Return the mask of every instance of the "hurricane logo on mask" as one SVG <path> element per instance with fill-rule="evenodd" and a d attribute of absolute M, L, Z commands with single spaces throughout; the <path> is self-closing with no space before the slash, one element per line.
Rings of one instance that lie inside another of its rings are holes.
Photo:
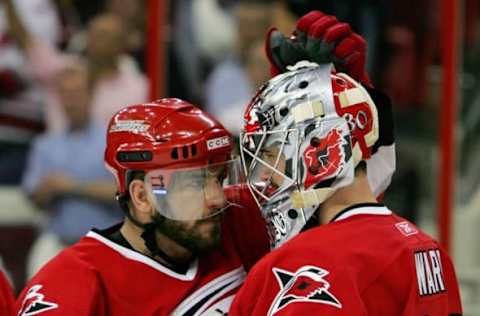
<path fill-rule="evenodd" d="M 304 162 L 307 169 L 305 181 L 305 189 L 307 189 L 314 184 L 330 178 L 338 174 L 342 169 L 346 161 L 350 160 L 351 154 L 351 149 L 349 149 L 349 135 L 342 135 L 342 129 L 333 128 L 324 138 L 320 139 L 312 140 L 310 145 L 306 149 L 304 153 Z"/>
<path fill-rule="evenodd" d="M 303 266 L 293 273 L 279 268 L 273 268 L 273 272 L 280 286 L 280 290 L 269 310 L 268 315 L 271 316 L 291 304 L 296 303 L 313 303 L 326 304 L 341 309 L 342 305 L 338 299 L 329 291 L 330 283 L 323 277 L 328 276 L 329 272 L 321 268 L 314 266 Z"/>

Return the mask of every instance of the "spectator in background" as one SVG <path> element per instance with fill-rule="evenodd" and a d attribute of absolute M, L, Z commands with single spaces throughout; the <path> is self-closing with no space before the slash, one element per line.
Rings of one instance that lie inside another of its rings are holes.
<path fill-rule="evenodd" d="M 34 82 L 25 57 L 9 33 L 9 27 L 6 21 L 6 12 L 2 1 L 0 1 L 0 185 L 14 185 L 20 182 L 32 138 L 44 129 L 43 118 L 43 102 L 41 90 Z M 54 45 L 58 38 L 59 28 L 57 13 L 50 0 L 14 0 L 21 21 L 29 31 L 50 45 Z"/>
<path fill-rule="evenodd" d="M 230 13 L 230 3 L 226 4 L 219 0 L 179 0 L 170 2 L 170 7 L 172 26 L 170 39 L 171 43 L 168 47 L 167 82 L 166 87 L 168 95 L 188 100 L 195 100 L 196 103 L 203 104 L 204 94 L 204 82 L 212 67 L 231 53 L 235 34 L 234 22 Z"/>
<path fill-rule="evenodd" d="M 269 78 L 269 70 L 267 61 L 264 54 L 264 45 L 263 41 L 257 40 L 246 51 L 244 64 L 240 67 L 239 65 L 226 63 L 214 70 L 206 84 L 207 102 L 207 109 L 209 113 L 213 113 L 233 134 L 238 135 L 242 122 L 239 118 L 243 116 L 244 109 L 250 98 L 249 98 L 259 86 Z"/>
<path fill-rule="evenodd" d="M 215 116 L 231 131 L 236 135 L 240 130 L 241 122 L 238 118 L 256 88 L 269 77 L 268 64 L 263 56 L 263 37 L 272 21 L 269 14 L 273 7 L 270 1 L 252 1 L 244 0 L 239 2 L 235 10 L 238 34 L 235 53 L 230 56 L 216 66 L 207 79 L 206 86 L 206 110 Z"/>
<path fill-rule="evenodd" d="M 126 37 L 125 41 L 126 43 L 126 47 L 125 51 L 134 58 L 142 71 L 145 71 L 145 41 L 145 31 L 146 27 L 145 14 L 145 1 L 131 0 L 108 0 L 106 6 L 107 12 L 119 17 L 125 30 L 124 34 Z"/>
<path fill-rule="evenodd" d="M 288 32 L 294 27 L 296 18 L 286 0 L 279 0 L 275 1 L 269 0 L 252 1 L 238 0 L 178 0 L 170 2 L 170 11 L 172 24 L 171 35 L 168 39 L 171 43 L 168 47 L 168 56 L 167 87 L 168 95 L 190 100 L 196 100 L 200 103 L 204 104 L 205 94 L 204 84 L 209 75 L 218 63 L 243 48 L 235 47 L 237 41 L 236 37 L 237 29 L 235 16 L 238 12 L 237 8 L 249 6 L 244 2 L 249 2 L 254 9 L 247 13 L 245 19 L 248 23 L 242 23 L 241 31 L 249 36 L 250 40 L 244 41 L 248 46 L 262 36 L 269 24 L 260 28 L 260 33 L 256 34 L 250 31 L 252 27 L 252 22 L 272 19 L 281 31 Z M 261 9 L 268 5 L 268 10 Z M 254 8 L 260 8 L 259 13 Z"/>
<path fill-rule="evenodd" d="M 125 36 L 121 20 L 117 16 L 110 14 L 102 14 L 90 21 L 86 35 L 84 50 L 86 54 L 91 92 L 91 119 L 95 122 L 105 126 L 111 116 L 123 105 L 144 102 L 147 97 L 147 83 L 145 78 L 138 70 L 133 60 L 125 54 Z M 41 82 L 49 93 L 46 97 L 47 107 L 47 127 L 51 130 L 59 130 L 66 127 L 66 118 L 59 104 L 59 97 L 56 93 L 55 82 L 55 77 L 58 72 L 67 62 L 68 57 L 29 32 L 18 17 L 12 0 L 3 0 L 6 5 L 11 30 L 19 44 L 25 49 L 35 78 Z"/>
<path fill-rule="evenodd" d="M 28 260 L 27 275 L 32 276 L 40 266 L 66 246 L 75 242 L 93 226 L 100 227 L 110 225 L 119 219 L 119 215 L 113 206 L 115 193 L 114 181 L 104 166 L 102 157 L 97 154 L 103 151 L 105 145 L 104 134 L 104 126 L 96 124 L 89 119 L 90 114 L 91 94 L 88 84 L 89 77 L 87 64 L 81 60 L 72 59 L 56 77 L 57 93 L 69 126 L 63 131 L 45 134 L 35 140 L 23 179 L 23 188 L 36 206 L 47 211 L 49 219 L 33 247 Z"/>
<path fill-rule="evenodd" d="M 94 18 L 90 23 L 88 30 L 86 51 L 89 64 L 90 78 L 90 83 L 93 87 L 92 108 L 92 116 L 94 120 L 106 125 L 113 114 L 126 104 L 132 104 L 146 101 L 147 97 L 147 83 L 146 79 L 139 71 L 136 65 L 132 59 L 123 53 L 125 49 L 124 44 L 125 35 L 121 20 L 117 16 L 106 14 Z"/>

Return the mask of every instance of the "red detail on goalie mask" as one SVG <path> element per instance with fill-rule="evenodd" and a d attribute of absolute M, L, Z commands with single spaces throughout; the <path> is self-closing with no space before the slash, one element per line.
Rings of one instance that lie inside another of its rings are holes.
<path fill-rule="evenodd" d="M 343 149 L 342 142 L 343 137 L 340 130 L 335 128 L 330 131 L 325 138 L 321 139 L 317 147 L 309 145 L 304 153 L 304 162 L 306 169 L 305 171 L 306 175 L 304 184 L 306 189 L 317 183 L 329 178 L 334 175 L 338 174 L 339 170 L 343 167 L 345 154 Z"/>

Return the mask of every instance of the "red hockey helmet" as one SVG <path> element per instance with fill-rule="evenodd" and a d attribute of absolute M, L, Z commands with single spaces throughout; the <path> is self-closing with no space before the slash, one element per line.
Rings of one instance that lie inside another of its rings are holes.
<path fill-rule="evenodd" d="M 204 169 L 213 166 L 231 161 L 231 153 L 233 146 L 233 141 L 229 132 L 213 118 L 193 105 L 180 99 L 168 98 L 149 103 L 134 105 L 125 108 L 118 112 L 110 121 L 107 132 L 107 146 L 105 152 L 105 162 L 107 167 L 114 175 L 118 184 L 119 195 L 125 195 L 128 190 L 127 178 L 129 171 L 142 171 L 148 173 L 156 174 L 158 178 L 151 180 L 151 188 L 154 194 L 160 191 L 158 180 L 159 171 L 167 171 L 171 175 L 173 171 Z"/>

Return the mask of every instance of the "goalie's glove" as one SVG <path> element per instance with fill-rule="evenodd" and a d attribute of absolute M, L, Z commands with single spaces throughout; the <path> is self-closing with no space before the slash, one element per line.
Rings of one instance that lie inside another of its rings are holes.
<path fill-rule="evenodd" d="M 346 73 L 356 80 L 361 82 L 366 85 L 371 86 L 370 81 L 365 70 L 366 52 L 366 42 L 361 36 L 353 32 L 348 24 L 338 21 L 334 16 L 326 15 L 319 11 L 312 11 L 299 19 L 295 30 L 290 37 L 286 37 L 279 31 L 275 28 L 271 28 L 267 34 L 266 41 L 266 51 L 271 67 L 271 76 L 287 71 L 287 66 L 293 65 L 302 60 L 306 60 L 318 63 L 324 63 L 333 62 L 337 70 Z"/>

